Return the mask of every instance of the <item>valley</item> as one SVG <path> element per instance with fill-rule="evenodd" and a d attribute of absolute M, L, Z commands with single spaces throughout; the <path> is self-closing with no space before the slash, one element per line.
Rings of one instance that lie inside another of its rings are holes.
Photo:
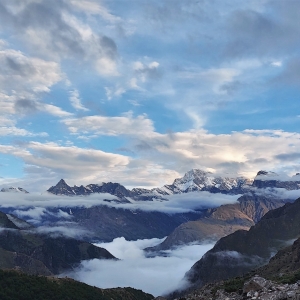
<path fill-rule="evenodd" d="M 16 269 L 29 274 L 52 275 L 67 276 L 100 288 L 131 287 L 156 296 L 176 295 L 178 288 L 186 290 L 198 289 L 214 280 L 223 280 L 241 275 L 268 262 L 268 259 L 280 249 L 297 238 L 299 233 L 297 211 L 298 201 L 293 202 L 300 194 L 299 181 L 292 177 L 284 181 L 276 180 L 277 174 L 260 170 L 254 180 L 215 177 L 210 173 L 192 169 L 181 178 L 175 180 L 172 186 L 148 190 L 128 189 L 116 183 L 91 184 L 85 187 L 71 187 L 63 180 L 40 195 L 30 193 L 21 188 L 3 188 L 1 193 L 1 222 L 0 245 L 1 255 L 0 268 L 5 269 Z"/>

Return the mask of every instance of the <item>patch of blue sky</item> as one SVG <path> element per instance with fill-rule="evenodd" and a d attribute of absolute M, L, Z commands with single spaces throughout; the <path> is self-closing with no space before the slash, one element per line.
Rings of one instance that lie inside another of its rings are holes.
<path fill-rule="evenodd" d="M 6 154 L 5 155 L 0 153 L 0 177 L 9 178 L 19 178 L 23 177 L 24 173 L 23 172 L 24 162 L 20 159 L 12 155 Z"/>

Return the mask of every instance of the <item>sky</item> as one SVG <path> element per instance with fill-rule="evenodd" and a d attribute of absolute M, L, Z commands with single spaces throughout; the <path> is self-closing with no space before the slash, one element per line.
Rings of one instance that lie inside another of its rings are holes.
<path fill-rule="evenodd" d="M 118 182 L 128 187 L 155 187 L 169 184 L 193 167 L 228 176 L 242 175 L 251 178 L 261 169 L 282 172 L 292 175 L 299 171 L 300 121 L 299 91 L 300 85 L 300 20 L 298 15 L 300 2 L 295 0 L 185 0 L 181 1 L 167 0 L 102 0 L 0 0 L 0 186 L 17 185 L 32 191 L 46 190 L 63 177 L 70 185 L 106 182 Z"/>

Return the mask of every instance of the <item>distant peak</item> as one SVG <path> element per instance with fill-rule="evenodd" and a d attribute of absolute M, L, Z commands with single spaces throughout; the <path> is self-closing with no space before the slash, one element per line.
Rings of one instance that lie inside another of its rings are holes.
<path fill-rule="evenodd" d="M 67 184 L 64 179 L 62 179 L 56 184 L 59 185 L 67 185 Z"/>
<path fill-rule="evenodd" d="M 270 172 L 264 170 L 260 170 L 257 174 L 257 176 L 262 175 L 266 175 Z"/>

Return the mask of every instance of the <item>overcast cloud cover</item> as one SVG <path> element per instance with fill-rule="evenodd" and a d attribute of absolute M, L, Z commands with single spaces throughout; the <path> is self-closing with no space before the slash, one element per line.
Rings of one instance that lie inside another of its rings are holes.
<path fill-rule="evenodd" d="M 148 1 L 140 0 L 121 2 L 117 0 L 56 0 L 54 4 L 46 0 L 0 0 L 0 185 L 19 185 L 31 191 L 43 191 L 63 177 L 73 185 L 103 182 L 119 182 L 128 187 L 144 186 L 153 187 L 169 183 L 192 168 L 208 169 L 223 174 L 253 176 L 261 169 L 294 174 L 299 171 L 300 121 L 299 95 L 300 37 L 299 1 L 263 0 L 188 0 L 180 1 L 158 0 Z"/>
<path fill-rule="evenodd" d="M 110 243 L 102 243 L 96 245 L 106 249 L 115 256 L 122 259 L 118 261 L 98 260 L 96 259 L 82 262 L 80 267 L 71 273 L 63 274 L 91 285 L 103 288 L 122 287 L 130 286 L 139 289 L 157 296 L 165 294 L 179 288 L 183 288 L 186 283 L 182 280 L 183 276 L 202 255 L 213 247 L 213 244 L 199 245 L 187 245 L 168 252 L 166 257 L 159 256 L 152 258 L 146 258 L 144 251 L 142 251 L 143 248 L 154 246 L 163 241 L 163 239 L 153 239 L 147 240 L 127 241 L 123 238 L 116 238 Z"/>

